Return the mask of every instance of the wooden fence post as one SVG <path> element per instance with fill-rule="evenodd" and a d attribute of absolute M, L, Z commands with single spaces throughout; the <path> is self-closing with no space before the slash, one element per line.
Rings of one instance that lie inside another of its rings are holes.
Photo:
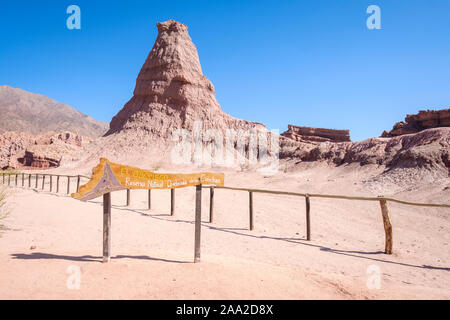
<path fill-rule="evenodd" d="M 3 182 L 1 183 L 5 184 L 5 173 L 2 173 L 2 177 L 3 181 L 2 179 Z"/>
<path fill-rule="evenodd" d="M 103 195 L 103 262 L 109 262 L 110 260 L 110 247 L 111 233 L 110 235 L 111 227 L 111 195 L 112 194 L 108 193 Z"/>
<path fill-rule="evenodd" d="M 35 189 L 39 188 L 38 187 L 38 174 L 36 174 L 35 177 Z"/>
<path fill-rule="evenodd" d="M 25 181 L 24 177 L 24 173 L 22 173 L 22 187 L 24 187 L 24 179 Z"/>
<path fill-rule="evenodd" d="M 52 182 L 53 178 L 52 180 L 53 176 L 51 175 L 49 176 L 50 182 L 50 192 L 52 192 Z"/>
<path fill-rule="evenodd" d="M 214 187 L 210 187 L 210 197 L 209 218 L 209 223 L 212 223 L 213 221 L 213 216 L 214 200 Z"/>
<path fill-rule="evenodd" d="M 310 219 L 310 198 L 308 194 L 307 193 L 305 197 L 306 211 L 306 237 L 309 242 L 311 240 L 311 236 Z"/>
<path fill-rule="evenodd" d="M 16 174 L 15 177 L 15 186 L 19 185 L 18 184 L 18 174 Z"/>
<path fill-rule="evenodd" d="M 80 180 L 80 175 L 78 175 L 77 178 L 77 185 L 76 192 L 78 193 L 79 192 Z"/>
<path fill-rule="evenodd" d="M 127 207 L 130 206 L 130 189 L 127 189 L 126 192 L 126 205 Z"/>
<path fill-rule="evenodd" d="M 201 202 L 202 194 L 202 186 L 201 184 L 196 186 L 195 210 L 195 248 L 194 263 L 196 263 L 200 261 L 200 253 L 201 233 L 201 208 L 202 200 Z"/>
<path fill-rule="evenodd" d="M 151 210 L 151 189 L 149 189 L 148 192 L 148 210 Z"/>
<path fill-rule="evenodd" d="M 44 190 L 45 184 L 44 186 L 45 182 L 45 177 L 46 177 L 44 173 L 42 181 L 42 190 Z"/>
<path fill-rule="evenodd" d="M 171 202 L 170 215 L 172 216 L 174 215 L 175 205 L 175 189 L 170 189 L 171 193 Z"/>
<path fill-rule="evenodd" d="M 67 176 L 68 181 L 67 182 L 67 194 L 70 194 L 70 176 Z"/>
<path fill-rule="evenodd" d="M 8 174 L 8 186 L 10 186 L 10 176 L 12 175 Z"/>
<path fill-rule="evenodd" d="M 253 230 L 254 228 L 253 211 L 253 192 L 251 191 L 249 191 L 249 230 Z"/>
<path fill-rule="evenodd" d="M 58 174 L 57 179 L 56 193 L 59 193 L 59 185 L 60 177 Z"/>
<path fill-rule="evenodd" d="M 31 188 L 31 174 L 28 174 L 28 188 Z"/>
<path fill-rule="evenodd" d="M 380 199 L 380 206 L 381 208 L 384 227 L 385 233 L 385 253 L 388 254 L 392 254 L 393 241 L 392 226 L 390 222 L 389 215 L 389 211 L 387 205 L 387 201 L 384 199 Z"/>

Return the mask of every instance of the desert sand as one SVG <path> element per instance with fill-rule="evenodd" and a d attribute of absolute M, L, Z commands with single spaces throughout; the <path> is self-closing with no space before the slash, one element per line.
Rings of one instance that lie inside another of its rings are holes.
<path fill-rule="evenodd" d="M 83 203 L 66 195 L 63 181 L 60 194 L 20 188 L 8 188 L 10 215 L 0 222 L 4 227 L 0 235 L 0 299 L 450 299 L 450 213 L 448 209 L 413 207 L 389 202 L 394 238 L 394 255 L 384 255 L 384 232 L 379 203 L 372 202 L 311 198 L 312 240 L 305 241 L 305 198 L 255 193 L 255 230 L 248 231 L 248 193 L 216 189 L 214 221 L 208 224 L 209 190 L 203 190 L 201 256 L 201 263 L 194 263 L 194 206 L 195 188 L 177 189 L 175 215 L 170 217 L 170 190 L 152 190 L 152 209 L 147 211 L 147 190 L 132 191 L 130 207 L 125 207 L 126 191 L 112 193 L 112 260 L 102 264 L 102 198 Z M 406 188 L 393 188 L 385 181 L 381 184 L 368 181 L 383 169 L 372 166 L 349 165 L 337 167 L 316 163 L 302 165 L 295 171 L 264 177 L 254 172 L 225 170 L 225 185 L 301 192 L 375 196 L 383 194 L 406 200 L 441 203 L 450 199 L 450 179 L 411 184 Z M 79 290 L 67 287 L 73 268 L 81 270 Z M 379 286 L 369 285 L 374 268 L 380 271 Z"/>

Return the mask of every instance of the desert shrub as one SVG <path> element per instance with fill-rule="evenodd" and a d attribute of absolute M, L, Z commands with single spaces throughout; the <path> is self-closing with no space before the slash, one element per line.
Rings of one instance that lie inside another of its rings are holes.
<path fill-rule="evenodd" d="M 6 192 L 5 188 L 0 187 L 0 221 L 5 218 L 8 214 L 8 211 L 6 205 L 7 192 Z M 0 231 L 7 229 L 1 223 L 0 222 Z"/>
<path fill-rule="evenodd" d="M 6 214 L 6 192 L 4 188 L 1 188 L 0 191 L 0 220 L 2 217 L 3 219 Z"/>

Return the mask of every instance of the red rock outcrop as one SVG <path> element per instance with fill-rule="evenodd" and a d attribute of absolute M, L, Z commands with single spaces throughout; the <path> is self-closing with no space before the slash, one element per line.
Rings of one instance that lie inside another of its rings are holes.
<path fill-rule="evenodd" d="M 23 159 L 23 166 L 34 168 L 45 168 L 43 169 L 54 167 L 59 167 L 61 158 L 53 152 L 53 150 L 44 149 L 42 145 L 40 149 L 33 146 L 26 150 Z"/>
<path fill-rule="evenodd" d="M 440 110 L 428 110 L 426 111 L 422 110 L 417 114 L 411 115 L 407 115 L 404 122 L 399 122 L 394 125 L 392 130 L 388 132 L 386 131 L 382 132 L 382 137 L 392 137 L 407 134 L 416 133 L 426 129 L 441 127 L 450 127 L 450 109 L 444 109 Z"/>
<path fill-rule="evenodd" d="M 383 165 L 390 169 L 395 168 L 420 168 L 434 170 L 438 169 L 446 175 L 450 172 L 450 128 L 435 128 L 433 129 L 427 129 L 415 134 L 398 136 L 391 138 L 372 138 L 358 142 L 345 142 L 335 143 L 325 142 L 313 147 L 309 147 L 304 144 L 299 144 L 296 148 L 292 146 L 288 147 L 281 147 L 285 150 L 279 154 L 281 159 L 292 160 L 311 162 L 318 161 L 328 162 L 335 165 L 339 165 L 357 163 L 364 165 L 372 164 L 377 165 Z"/>
<path fill-rule="evenodd" d="M 84 137 L 68 132 L 49 132 L 45 134 L 35 136 L 27 133 L 7 132 L 0 135 L 0 168 L 24 168 L 28 167 L 39 168 L 45 168 L 56 167 L 60 165 L 60 161 L 63 156 L 72 155 L 81 150 L 83 145 L 92 141 L 92 138 Z"/>
<path fill-rule="evenodd" d="M 314 143 L 323 142 L 341 142 L 350 141 L 350 134 L 349 130 L 341 130 L 318 128 L 304 127 L 300 126 L 288 125 L 288 130 L 280 135 L 301 142 L 310 142 Z"/>
<path fill-rule="evenodd" d="M 158 35 L 153 47 L 146 60 L 137 78 L 133 97 L 112 120 L 106 136 L 121 132 L 141 130 L 149 133 L 154 137 L 169 141 L 173 131 L 180 128 L 191 130 L 195 120 L 202 120 L 204 129 L 210 128 L 221 129 L 234 129 L 265 128 L 262 124 L 247 121 L 234 118 L 223 112 L 215 97 L 214 87 L 210 81 L 203 75 L 197 51 L 189 35 L 187 25 L 172 20 L 161 23 L 157 23 Z"/>

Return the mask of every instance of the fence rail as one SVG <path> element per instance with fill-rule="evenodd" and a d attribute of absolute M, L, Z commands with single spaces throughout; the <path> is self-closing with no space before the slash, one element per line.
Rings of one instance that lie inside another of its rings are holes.
<path fill-rule="evenodd" d="M 311 198 L 322 198 L 337 199 L 357 201 L 377 201 L 380 205 L 385 233 L 385 254 L 392 254 L 393 250 L 393 236 L 392 227 L 389 216 L 388 201 L 405 205 L 415 206 L 445 208 L 450 208 L 450 204 L 425 203 L 406 201 L 384 196 L 372 197 L 354 196 L 323 194 L 314 194 L 272 190 L 221 186 L 200 185 L 196 187 L 196 220 L 195 261 L 199 261 L 200 255 L 200 250 L 199 230 L 200 220 L 197 213 L 201 211 L 201 199 L 201 188 L 210 189 L 209 202 L 209 223 L 213 223 L 215 189 L 230 190 L 248 192 L 249 198 L 249 230 L 254 230 L 254 214 L 253 197 L 254 193 L 281 195 L 303 197 L 305 198 L 306 217 L 306 240 L 311 241 Z M 79 190 L 81 178 L 88 179 L 92 178 L 81 175 L 65 175 L 30 173 L 11 173 L 3 172 L 2 177 L 0 181 L 4 184 L 11 186 L 11 176 L 15 177 L 14 186 L 18 186 L 18 177 L 21 176 L 21 187 L 25 186 L 25 176 L 28 176 L 28 187 L 31 188 L 31 181 L 33 176 L 35 179 L 35 189 L 38 189 L 38 182 L 40 175 L 42 178 L 42 184 L 41 189 L 45 190 L 45 179 L 49 176 L 50 192 L 53 192 L 53 177 L 57 177 L 56 182 L 56 193 L 59 193 L 60 177 L 67 178 L 67 194 L 70 194 L 70 183 L 72 178 L 77 178 L 76 190 Z M 173 216 L 175 212 L 175 189 L 170 189 L 170 215 Z M 131 189 L 126 189 L 127 194 L 126 201 L 127 206 L 131 206 Z M 151 190 L 148 190 L 148 209 L 151 210 Z M 108 242 L 108 244 L 104 249 L 109 257 L 109 241 L 105 237 L 105 243 Z M 111 207 L 110 196 L 106 201 L 106 206 Z M 110 209 L 105 209 L 104 215 L 110 215 Z M 104 230 L 109 230 L 109 224 L 106 224 Z"/>
<path fill-rule="evenodd" d="M 210 188 L 210 222 L 212 222 L 213 205 L 214 193 L 214 189 L 220 189 L 249 192 L 249 229 L 254 230 L 254 218 L 253 197 L 253 193 L 258 193 L 293 196 L 301 197 L 305 197 L 306 219 L 306 237 L 308 241 L 311 240 L 311 226 L 310 213 L 311 209 L 310 198 L 323 198 L 349 200 L 368 201 L 378 201 L 380 205 L 385 233 L 385 254 L 392 254 L 393 250 L 393 234 L 392 227 L 389 216 L 389 210 L 387 204 L 388 201 L 406 205 L 427 207 L 450 208 L 450 204 L 423 203 L 406 201 L 384 196 L 372 197 L 352 196 L 323 194 L 298 193 L 294 192 L 260 189 L 220 186 L 205 186 L 205 188 Z"/>
<path fill-rule="evenodd" d="M 342 195 L 320 194 L 300 193 L 284 191 L 269 190 L 263 189 L 256 189 L 235 187 L 219 186 L 204 186 L 205 188 L 226 189 L 231 190 L 252 192 L 257 193 L 261 193 L 283 195 L 295 196 L 315 198 L 328 198 L 337 199 L 352 200 L 375 201 L 385 200 L 388 201 L 395 202 L 407 205 L 419 206 L 430 207 L 435 207 L 450 208 L 450 204 L 436 204 L 412 202 L 397 199 L 383 196 L 375 197 L 349 196 Z"/>
<path fill-rule="evenodd" d="M 80 186 L 81 178 L 88 179 L 92 178 L 82 175 L 60 175 L 54 174 L 32 173 L 24 173 L 26 172 L 14 173 L 2 172 L 1 175 L 0 182 L 9 186 L 11 186 L 12 181 L 11 176 L 15 178 L 14 179 L 13 186 L 19 186 L 19 176 L 21 180 L 21 186 L 25 188 L 25 181 L 28 180 L 28 188 L 31 188 L 33 177 L 35 181 L 34 188 L 38 189 L 39 178 L 42 178 L 41 190 L 45 190 L 46 180 L 49 177 L 49 191 L 52 192 L 53 190 L 53 178 L 56 177 L 56 193 L 59 193 L 60 187 L 60 177 L 67 178 L 67 194 L 70 194 L 70 182 L 75 178 L 77 179 L 76 190 L 78 192 Z"/>

